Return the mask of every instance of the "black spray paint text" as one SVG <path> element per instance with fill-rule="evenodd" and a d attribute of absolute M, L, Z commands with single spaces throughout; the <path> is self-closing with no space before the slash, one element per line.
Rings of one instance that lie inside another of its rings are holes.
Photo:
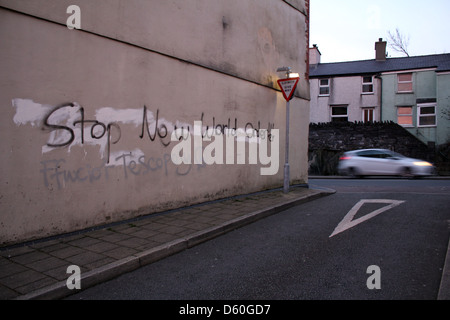
<path fill-rule="evenodd" d="M 44 128 L 51 131 L 64 131 L 67 135 L 61 135 L 64 140 L 55 142 L 48 142 L 46 146 L 56 148 L 70 146 L 75 140 L 76 134 L 79 130 L 80 139 L 82 146 L 87 138 L 95 140 L 106 139 L 106 164 L 110 164 L 111 149 L 111 145 L 117 144 L 120 140 L 122 136 L 122 131 L 118 121 L 105 123 L 98 120 L 86 119 L 85 114 L 85 109 L 81 106 L 71 103 L 67 103 L 56 107 L 46 116 L 43 122 Z M 156 118 L 153 120 L 155 124 L 152 129 L 148 117 L 148 108 L 144 105 L 142 112 L 142 120 L 139 138 L 143 140 L 146 135 L 152 142 L 158 138 L 164 147 L 168 147 L 172 141 L 169 133 L 169 129 L 160 119 L 159 108 L 156 112 Z M 204 124 L 203 137 L 208 136 L 209 128 L 213 128 L 217 134 L 225 134 L 227 131 L 234 132 L 238 129 L 238 118 L 230 119 L 223 123 L 216 122 L 216 117 L 213 116 L 210 123 L 204 120 L 204 113 L 202 113 L 200 121 Z M 64 108 L 72 108 L 77 107 L 81 118 L 68 125 L 63 125 L 50 119 L 54 115 L 63 111 Z M 251 132 L 250 138 L 254 135 L 259 136 L 262 128 L 259 120 L 256 125 L 251 122 L 246 122 L 244 128 L 245 132 Z M 274 127 L 274 124 L 269 122 L 266 129 L 268 133 L 270 142 L 271 131 Z M 88 137 L 86 137 L 85 129 L 89 129 L 90 126 Z M 177 133 L 177 125 L 172 129 Z M 186 129 L 189 133 L 191 129 L 189 126 Z M 184 130 L 186 128 L 180 127 Z"/>

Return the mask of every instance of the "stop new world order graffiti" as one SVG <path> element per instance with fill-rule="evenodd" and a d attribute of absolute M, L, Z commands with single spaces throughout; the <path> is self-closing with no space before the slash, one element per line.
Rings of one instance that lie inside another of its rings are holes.
<path fill-rule="evenodd" d="M 266 129 L 261 128 L 261 121 L 256 124 L 248 122 L 243 126 L 239 127 L 237 118 L 229 119 L 224 123 L 216 123 L 216 118 L 212 116 L 211 123 L 204 125 L 205 119 L 203 112 L 199 121 L 194 121 L 194 126 L 185 123 L 178 127 L 161 118 L 158 109 L 155 116 L 145 105 L 141 110 L 133 109 L 129 117 L 140 117 L 131 121 L 139 128 L 137 135 L 141 140 L 147 138 L 152 142 L 159 140 L 164 147 L 173 146 L 171 152 L 159 157 L 146 157 L 140 149 L 133 152 L 112 152 L 112 148 L 122 139 L 122 129 L 119 121 L 106 122 L 99 119 L 88 119 L 84 108 L 76 103 L 67 103 L 51 109 L 43 119 L 43 126 L 46 131 L 50 131 L 50 137 L 45 147 L 47 151 L 57 148 L 69 147 L 76 144 L 83 145 L 87 143 L 95 144 L 95 140 L 103 142 L 106 159 L 101 166 L 75 169 L 71 171 L 58 169 L 66 160 L 61 159 L 42 161 L 44 182 L 47 187 L 51 179 L 55 179 L 59 188 L 66 182 L 99 180 L 102 171 L 104 176 L 108 178 L 108 168 L 117 165 L 123 165 L 125 178 L 130 174 L 139 174 L 164 169 L 166 176 L 169 157 L 172 163 L 178 166 L 183 165 L 188 165 L 187 169 L 176 168 L 177 175 L 186 175 L 191 169 L 191 165 L 203 166 L 217 164 L 259 164 L 267 166 L 260 168 L 260 175 L 273 175 L 278 172 L 279 162 L 279 134 L 278 129 L 274 129 L 274 124 L 269 122 Z M 111 109 L 104 112 L 114 113 L 118 111 Z M 142 165 L 142 169 L 136 169 L 137 164 Z M 17 101 L 12 104 L 20 105 Z M 73 119 L 72 123 L 66 119 Z M 130 119 L 124 121 L 129 124 Z M 64 115 L 71 112 L 70 116 Z M 245 152 L 248 145 L 248 153 Z M 120 116 L 124 116 L 123 111 Z"/>

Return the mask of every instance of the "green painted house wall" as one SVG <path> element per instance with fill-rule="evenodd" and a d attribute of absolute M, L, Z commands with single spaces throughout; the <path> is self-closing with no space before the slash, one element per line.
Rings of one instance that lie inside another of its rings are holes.
<path fill-rule="evenodd" d="M 443 141 L 443 143 L 450 143 L 450 72 L 446 72 L 448 73 L 437 74 L 437 99 L 438 103 L 437 120 L 438 124 L 437 131 L 438 141 Z"/>
<path fill-rule="evenodd" d="M 399 107 L 404 107 L 408 106 L 412 107 L 412 125 L 403 127 L 426 144 L 431 143 L 438 145 L 444 144 L 450 142 L 450 73 L 437 73 L 433 70 L 416 71 L 412 71 L 412 85 L 413 91 L 410 93 L 399 93 L 397 77 L 399 73 L 386 73 L 381 75 L 382 83 L 382 99 L 381 117 L 382 121 L 390 121 L 397 122 L 398 118 L 397 111 Z M 436 103 L 436 124 L 433 126 L 425 127 L 419 126 L 418 112 L 419 106 L 425 103 Z M 405 74 L 405 71 L 400 72 Z"/>

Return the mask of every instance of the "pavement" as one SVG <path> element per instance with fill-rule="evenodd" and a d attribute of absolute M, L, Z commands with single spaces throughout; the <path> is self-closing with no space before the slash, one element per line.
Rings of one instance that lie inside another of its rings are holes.
<path fill-rule="evenodd" d="M 79 291 L 108 280 L 192 247 L 262 218 L 278 213 L 296 205 L 334 193 L 335 190 L 312 188 L 307 185 L 291 187 L 289 192 L 285 193 L 280 189 L 272 190 L 213 201 L 169 211 L 149 215 L 96 228 L 34 241 L 7 247 L 0 248 L 0 300 L 46 300 L 61 299 Z M 73 265 L 78 266 L 81 272 L 80 283 L 81 289 L 73 288 L 75 273 L 67 268 Z M 67 282 L 71 284 L 72 290 L 68 289 Z"/>
<path fill-rule="evenodd" d="M 238 196 L 149 215 L 96 228 L 34 241 L 7 247 L 0 248 L 0 300 L 52 300 L 61 299 L 85 289 L 192 247 L 265 217 L 279 213 L 291 207 L 335 193 L 329 189 L 303 185 L 291 187 L 288 194 L 279 189 Z M 450 300 L 450 250 L 448 250 L 438 299 Z M 80 283 L 81 289 L 68 289 L 68 283 L 74 285 L 74 274 L 67 268 L 73 265 L 78 266 L 81 272 Z"/>

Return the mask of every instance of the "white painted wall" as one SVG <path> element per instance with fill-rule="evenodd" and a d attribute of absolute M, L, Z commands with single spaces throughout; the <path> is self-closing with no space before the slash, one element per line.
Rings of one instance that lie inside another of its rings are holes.
<path fill-rule="evenodd" d="M 330 78 L 330 96 L 319 96 L 319 79 L 316 78 L 310 79 L 311 94 L 310 113 L 310 123 L 331 122 L 331 105 L 348 105 L 349 122 L 359 121 L 363 120 L 362 116 L 363 108 L 371 107 L 375 107 L 374 121 L 380 121 L 380 80 L 374 78 L 374 94 L 362 94 L 362 76 L 350 76 L 346 77 L 338 77 Z"/>
<path fill-rule="evenodd" d="M 302 75 L 306 72 L 306 55 L 307 51 L 305 1 L 259 0 L 210 1 L 206 0 L 149 1 L 134 0 L 76 1 L 81 9 L 81 30 L 69 30 L 66 26 L 68 1 L 27 0 L 17 1 L 0 0 L 0 105 L 2 109 L 0 128 L 1 175 L 0 192 L 0 244 L 9 244 L 71 231 L 199 202 L 281 186 L 283 182 L 285 101 L 277 87 L 277 67 L 287 65 Z M 261 175 L 262 163 L 198 165 L 194 164 L 177 166 L 171 160 L 171 151 L 176 143 L 168 139 L 175 125 L 188 127 L 201 119 L 204 126 L 223 125 L 239 128 L 279 129 L 279 171 L 274 175 Z M 291 130 L 290 149 L 291 183 L 307 183 L 307 149 L 309 106 L 309 83 L 302 77 L 295 97 L 291 102 Z M 147 122 L 143 121 L 144 105 L 147 111 Z M 84 131 L 80 124 L 84 111 Z"/>

